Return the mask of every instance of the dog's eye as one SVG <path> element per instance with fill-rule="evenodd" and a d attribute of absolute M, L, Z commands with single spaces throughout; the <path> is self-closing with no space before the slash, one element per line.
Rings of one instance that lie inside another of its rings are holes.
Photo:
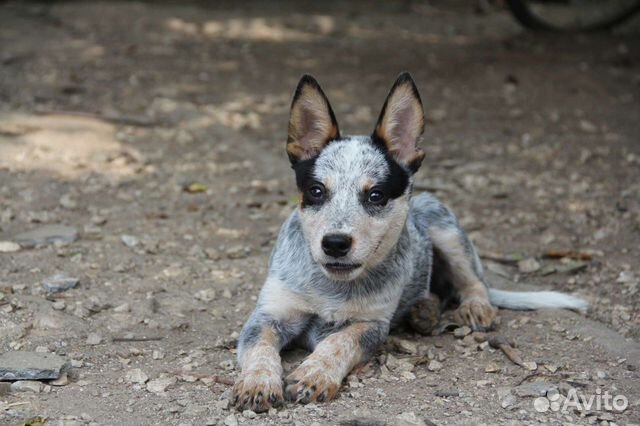
<path fill-rule="evenodd" d="M 312 186 L 311 186 L 308 191 L 309 195 L 313 198 L 317 200 L 322 199 L 324 196 L 325 191 L 323 186 L 317 184 Z"/>
<path fill-rule="evenodd" d="M 384 202 L 385 201 L 385 197 L 382 191 L 373 189 L 375 190 L 371 190 L 368 194 L 367 200 L 369 203 L 376 204 L 380 204 Z"/>

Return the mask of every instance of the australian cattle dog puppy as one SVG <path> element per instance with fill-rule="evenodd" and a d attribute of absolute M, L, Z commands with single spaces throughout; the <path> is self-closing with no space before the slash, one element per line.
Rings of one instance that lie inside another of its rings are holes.
<path fill-rule="evenodd" d="M 286 150 L 294 171 L 299 194 L 299 204 L 282 227 L 270 260 L 268 274 L 255 309 L 241 332 L 238 347 L 238 360 L 242 370 L 234 386 L 234 403 L 237 408 L 261 412 L 282 403 L 284 398 L 301 403 L 328 401 L 335 397 L 343 380 L 353 367 L 366 361 L 383 343 L 392 327 L 403 322 L 410 324 L 417 333 L 429 334 L 438 322 L 441 306 L 454 304 L 459 322 L 477 330 L 491 327 L 498 307 L 513 309 L 559 308 L 584 309 L 587 304 L 583 300 L 557 292 L 514 293 L 490 289 L 484 277 L 482 265 L 473 245 L 450 210 L 430 194 L 412 195 L 412 180 L 425 155 L 418 145 L 424 127 L 423 109 L 417 87 L 408 72 L 397 78 L 384 104 L 372 134 L 368 136 L 347 136 L 341 134 L 329 101 L 314 78 L 305 74 L 300 81 L 292 101 Z M 280 350 L 292 344 L 307 347 L 311 354 L 283 380 Z"/>

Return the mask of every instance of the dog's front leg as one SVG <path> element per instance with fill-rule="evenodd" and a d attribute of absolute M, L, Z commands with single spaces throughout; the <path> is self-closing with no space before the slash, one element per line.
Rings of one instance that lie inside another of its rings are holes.
<path fill-rule="evenodd" d="M 304 403 L 315 401 L 321 402 L 331 400 L 336 396 L 342 381 L 354 366 L 366 361 L 385 340 L 389 330 L 389 323 L 381 321 L 369 321 L 365 322 L 355 322 L 324 338 L 316 347 L 312 354 L 284 380 L 287 384 L 285 394 L 288 400 Z"/>
<path fill-rule="evenodd" d="M 279 405 L 283 402 L 282 373 L 281 358 L 279 352 L 300 330 L 304 324 L 302 321 L 286 323 L 278 321 L 263 313 L 255 311 L 243 329 L 238 342 L 238 360 L 242 370 L 233 388 L 233 404 L 240 410 L 252 410 L 256 412 L 262 412 Z"/>

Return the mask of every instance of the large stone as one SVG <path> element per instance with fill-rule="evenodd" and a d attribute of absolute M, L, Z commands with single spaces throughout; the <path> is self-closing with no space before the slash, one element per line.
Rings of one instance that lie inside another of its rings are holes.
<path fill-rule="evenodd" d="M 62 373 L 70 367 L 69 361 L 65 358 L 51 353 L 47 353 L 20 351 L 11 351 L 0 355 L 0 380 L 31 380 L 54 379 L 59 378 Z"/>
<path fill-rule="evenodd" d="M 69 243 L 78 239 L 78 232 L 76 228 L 64 225 L 53 224 L 39 227 L 27 232 L 21 233 L 13 237 L 13 241 L 19 244 L 23 247 L 28 248 L 42 246 L 58 242 L 63 243 Z"/>

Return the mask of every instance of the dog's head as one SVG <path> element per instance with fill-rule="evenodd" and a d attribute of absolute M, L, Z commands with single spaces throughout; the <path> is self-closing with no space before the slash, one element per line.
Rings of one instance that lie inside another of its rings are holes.
<path fill-rule="evenodd" d="M 385 102 L 372 136 L 341 136 L 337 122 L 329 102 L 316 80 L 310 76 L 303 76 L 299 83 L 292 103 L 287 144 L 287 152 L 295 172 L 299 195 L 299 211 L 303 229 L 313 257 L 328 277 L 337 280 L 353 280 L 367 270 L 383 261 L 398 239 L 407 217 L 413 172 L 419 168 L 425 154 L 416 146 L 424 127 L 423 109 L 416 86 L 408 72 L 398 77 Z"/>

